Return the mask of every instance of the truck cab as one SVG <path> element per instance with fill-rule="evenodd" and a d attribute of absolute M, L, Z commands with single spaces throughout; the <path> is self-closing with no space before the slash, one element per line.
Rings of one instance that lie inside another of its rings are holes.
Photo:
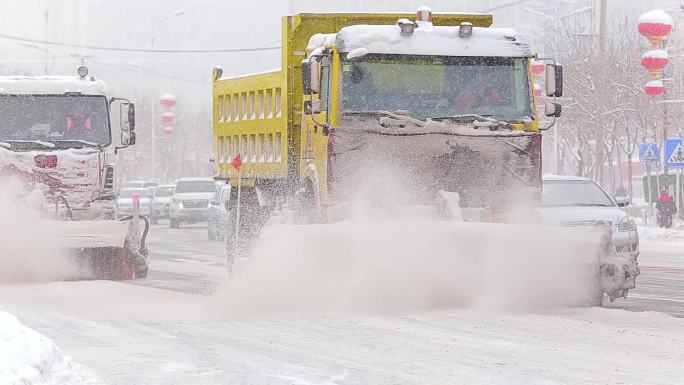
<path fill-rule="evenodd" d="M 90 219 L 104 215 L 111 218 L 114 198 L 114 152 L 135 143 L 134 123 L 135 119 L 134 105 L 126 99 L 108 97 L 105 83 L 87 75 L 87 68 L 80 67 L 78 76 L 42 76 L 34 77 L 22 76 L 0 77 L 0 153 L 0 174 L 4 178 L 19 180 L 25 189 L 41 191 L 47 202 L 63 207 L 70 217 Z M 120 135 L 112 127 L 113 113 L 120 122 Z"/>
<path fill-rule="evenodd" d="M 549 103 L 539 110 L 532 61 L 538 59 L 527 42 L 515 30 L 491 27 L 493 16 L 477 14 L 435 14 L 423 7 L 414 14 L 302 14 L 283 17 L 283 70 L 223 79 L 220 68 L 214 68 L 214 123 L 216 178 L 237 185 L 240 178 L 248 201 L 267 206 L 293 197 L 308 214 L 308 221 L 331 221 L 337 208 L 357 201 L 374 206 L 430 205 L 440 198 L 441 191 L 458 193 L 460 207 L 490 210 L 489 219 L 505 221 L 506 212 L 522 203 L 532 206 L 541 197 L 541 132 L 549 126 L 541 123 L 543 115 L 554 118 L 560 115 L 560 106 L 552 99 L 562 94 L 562 68 L 550 59 L 546 60 L 546 93 Z M 239 172 L 230 164 L 237 155 L 243 161 Z"/>

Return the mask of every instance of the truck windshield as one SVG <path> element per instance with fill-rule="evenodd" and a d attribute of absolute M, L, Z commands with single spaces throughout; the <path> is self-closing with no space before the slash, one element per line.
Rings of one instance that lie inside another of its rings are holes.
<path fill-rule="evenodd" d="M 406 110 L 412 117 L 421 119 L 473 114 L 491 117 L 505 121 L 519 121 L 532 118 L 531 98 L 526 58 L 472 57 L 454 57 L 383 55 L 372 54 L 355 61 L 342 63 L 342 111 L 390 110 Z"/>
<path fill-rule="evenodd" d="M 55 143 L 55 148 L 78 147 L 102 145 L 106 146 L 111 143 L 111 139 L 107 100 L 105 96 L 93 96 L 43 95 L 0 95 L 0 141 L 38 141 Z"/>

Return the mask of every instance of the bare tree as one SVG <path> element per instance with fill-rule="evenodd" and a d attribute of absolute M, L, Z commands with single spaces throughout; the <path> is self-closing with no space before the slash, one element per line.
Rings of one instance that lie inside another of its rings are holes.
<path fill-rule="evenodd" d="M 628 169 L 628 181 L 630 196 L 633 189 L 631 181 L 633 172 L 631 163 L 640 142 L 646 137 L 655 135 L 661 120 L 661 107 L 643 93 L 643 85 L 648 79 L 647 74 L 640 65 L 639 60 L 647 43 L 635 30 L 637 15 L 632 15 L 609 24 L 605 50 L 599 55 L 598 41 L 594 35 L 577 33 L 576 25 L 557 19 L 548 25 L 548 37 L 542 42 L 546 51 L 557 53 L 557 58 L 565 67 L 565 105 L 562 129 L 559 134 L 563 149 L 563 158 L 579 175 L 590 176 L 612 189 L 624 183 L 622 179 L 621 160 L 625 159 Z M 597 148 L 597 143 L 603 143 L 604 148 Z"/>

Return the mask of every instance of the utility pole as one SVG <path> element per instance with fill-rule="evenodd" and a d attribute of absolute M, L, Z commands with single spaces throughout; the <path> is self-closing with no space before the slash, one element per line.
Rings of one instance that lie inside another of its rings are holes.
<path fill-rule="evenodd" d="M 596 159 L 595 180 L 601 184 L 603 184 L 604 174 L 603 170 L 605 161 L 605 140 L 602 126 L 598 126 L 595 134 L 596 144 Z M 607 37 L 607 0 L 600 0 L 599 29 L 599 57 L 604 57 Z M 606 74 L 604 67 L 600 67 L 598 95 L 600 99 L 605 99 L 606 82 L 605 80 Z"/>

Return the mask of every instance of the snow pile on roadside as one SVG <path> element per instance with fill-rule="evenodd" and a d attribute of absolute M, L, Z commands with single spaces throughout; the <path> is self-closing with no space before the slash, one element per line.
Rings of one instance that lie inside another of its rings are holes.
<path fill-rule="evenodd" d="M 658 241 L 678 243 L 684 243 L 684 229 L 677 227 L 669 229 L 663 228 L 638 226 L 638 233 L 641 240 L 648 241 Z"/>
<path fill-rule="evenodd" d="M 70 360 L 62 355 L 60 350 L 50 339 L 23 325 L 12 314 L 0 311 L 0 384 L 7 385 L 58 385 L 73 384 L 76 379 L 73 366 Z"/>

